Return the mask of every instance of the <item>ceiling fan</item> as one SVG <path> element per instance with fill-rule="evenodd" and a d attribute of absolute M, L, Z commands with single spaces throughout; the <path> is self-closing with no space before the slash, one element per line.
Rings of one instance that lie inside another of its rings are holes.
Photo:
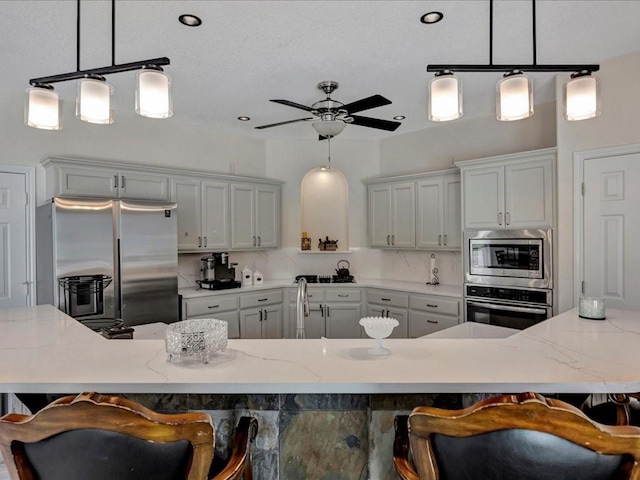
<path fill-rule="evenodd" d="M 356 115 L 354 113 L 390 104 L 391 101 L 380 95 L 375 95 L 346 104 L 334 100 L 330 97 L 331 93 L 337 89 L 339 85 L 336 81 L 325 81 L 318 83 L 317 88 L 321 90 L 326 94 L 326 98 L 308 106 L 282 99 L 271 99 L 270 101 L 310 112 L 313 116 L 254 127 L 258 129 L 262 129 L 304 121 L 314 120 L 312 125 L 319 135 L 319 140 L 331 138 L 341 133 L 347 124 L 351 124 L 390 131 L 394 131 L 402 124 L 398 122 Z"/>

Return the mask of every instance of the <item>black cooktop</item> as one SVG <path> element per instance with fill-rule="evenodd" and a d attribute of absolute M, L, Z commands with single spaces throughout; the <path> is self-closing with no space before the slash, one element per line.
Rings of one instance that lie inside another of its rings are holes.
<path fill-rule="evenodd" d="M 346 276 L 330 275 L 299 275 L 295 277 L 295 283 L 298 283 L 299 278 L 304 278 L 309 283 L 355 283 L 355 278 L 351 275 Z"/>

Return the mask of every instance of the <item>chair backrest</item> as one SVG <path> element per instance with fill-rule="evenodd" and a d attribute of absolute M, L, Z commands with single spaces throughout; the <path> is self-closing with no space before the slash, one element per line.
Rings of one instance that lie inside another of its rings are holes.
<path fill-rule="evenodd" d="M 408 418 L 408 436 L 416 472 L 403 474 L 407 469 L 407 448 L 402 448 L 401 429 L 397 430 L 394 460 L 398 472 L 404 478 L 451 480 L 473 479 L 568 480 L 640 479 L 640 428 L 627 426 L 606 426 L 591 420 L 578 409 L 564 402 L 529 392 L 517 395 L 504 395 L 481 401 L 468 408 L 460 410 L 447 410 L 428 407 L 416 407 Z"/>
<path fill-rule="evenodd" d="M 203 479 L 207 476 L 214 454 L 214 431 L 210 416 L 202 411 L 176 414 L 159 414 L 127 399 L 90 392 L 58 399 L 34 415 L 7 414 L 0 419 L 0 449 L 12 478 L 49 480 L 102 479 L 136 480 L 141 479 Z"/>

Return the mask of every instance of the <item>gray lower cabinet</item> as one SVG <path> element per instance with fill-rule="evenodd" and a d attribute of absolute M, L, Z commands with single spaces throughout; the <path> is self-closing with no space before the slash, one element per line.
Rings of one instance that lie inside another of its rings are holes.
<path fill-rule="evenodd" d="M 365 334 L 358 322 L 362 316 L 362 289 L 346 288 L 342 289 L 338 288 L 310 287 L 308 291 L 310 311 L 310 315 L 304 318 L 304 324 L 305 338 L 362 338 Z M 297 307 L 296 303 L 297 289 L 289 289 L 288 295 L 289 299 L 289 334 L 290 338 L 296 338 L 297 322 Z"/>
<path fill-rule="evenodd" d="M 253 294 L 245 294 L 240 297 L 240 335 L 242 339 L 278 339 L 283 337 L 283 294 L 282 289 L 274 289 L 257 292 Z"/>
<path fill-rule="evenodd" d="M 187 299 L 183 300 L 183 304 L 182 308 L 183 314 L 183 319 L 210 318 L 228 321 L 228 338 L 232 339 L 236 339 L 240 338 L 240 332 L 239 313 L 238 309 L 239 303 L 239 298 L 238 294 L 220 294 Z"/>
<path fill-rule="evenodd" d="M 407 338 L 408 334 L 408 315 L 409 295 L 395 291 L 379 289 L 368 289 L 367 294 L 367 315 L 376 317 L 395 318 L 400 323 L 393 331 L 389 338 Z"/>
<path fill-rule="evenodd" d="M 460 300 L 448 297 L 443 297 L 428 295 L 422 295 L 414 294 L 409 296 L 409 308 L 408 337 L 415 338 L 430 334 L 457 325 L 460 320 Z"/>

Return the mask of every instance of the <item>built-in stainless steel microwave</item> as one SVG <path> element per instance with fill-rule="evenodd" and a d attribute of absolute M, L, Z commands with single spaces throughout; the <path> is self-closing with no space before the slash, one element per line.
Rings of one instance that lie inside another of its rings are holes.
<path fill-rule="evenodd" d="M 474 231 L 466 231 L 464 237 L 465 282 L 475 284 L 533 287 L 549 289 L 553 288 L 552 271 L 552 230 L 525 229 L 521 230 Z"/>

